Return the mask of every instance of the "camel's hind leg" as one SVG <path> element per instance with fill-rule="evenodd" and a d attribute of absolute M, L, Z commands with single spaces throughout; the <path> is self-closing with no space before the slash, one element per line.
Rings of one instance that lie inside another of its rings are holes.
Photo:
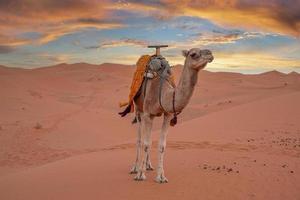
<path fill-rule="evenodd" d="M 167 183 L 168 181 L 164 174 L 164 170 L 163 163 L 164 155 L 166 147 L 166 138 L 168 131 L 171 115 L 165 113 L 163 123 L 160 135 L 158 149 L 158 164 L 157 173 L 156 182 L 163 183 Z"/>
<path fill-rule="evenodd" d="M 149 154 L 150 154 L 151 138 L 151 132 L 153 120 L 153 118 L 150 114 L 144 113 L 141 117 L 141 141 L 142 141 L 141 145 L 141 149 L 138 155 L 138 170 L 137 174 L 134 179 L 137 180 L 145 180 L 146 178 L 145 173 L 147 165 L 147 160 L 150 159 Z"/>

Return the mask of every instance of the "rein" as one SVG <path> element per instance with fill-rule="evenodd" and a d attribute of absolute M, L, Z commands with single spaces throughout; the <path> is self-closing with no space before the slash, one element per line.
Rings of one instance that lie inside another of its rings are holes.
<path fill-rule="evenodd" d="M 177 115 L 181 112 L 178 113 L 176 112 L 175 107 L 175 89 L 173 93 L 173 98 L 172 102 L 173 106 L 173 117 L 170 122 L 171 127 L 172 126 L 175 126 L 177 123 Z"/>

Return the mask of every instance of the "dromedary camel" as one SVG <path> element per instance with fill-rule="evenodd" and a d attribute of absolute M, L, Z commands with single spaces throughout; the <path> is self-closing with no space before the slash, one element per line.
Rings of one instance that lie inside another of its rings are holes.
<path fill-rule="evenodd" d="M 185 59 L 183 70 L 177 87 L 172 87 L 166 80 L 160 87 L 160 78 L 149 79 L 146 84 L 142 84 L 142 91 L 145 86 L 145 93 L 141 92 L 141 95 L 134 100 L 138 124 L 137 151 L 136 160 L 131 170 L 131 173 L 136 173 L 135 180 L 141 181 L 146 179 L 145 172 L 147 170 L 153 170 L 150 160 L 150 151 L 152 142 L 151 135 L 152 124 L 154 117 L 163 115 L 164 117 L 158 147 L 158 164 L 156 181 L 160 183 L 166 183 L 169 181 L 165 176 L 163 165 L 163 160 L 166 147 L 166 138 L 170 122 L 173 114 L 181 112 L 187 105 L 193 93 L 198 77 L 198 72 L 205 67 L 207 63 L 212 62 L 214 58 L 210 50 L 201 50 L 197 48 L 194 48 L 189 51 L 185 50 L 182 52 Z M 158 95 L 160 93 L 161 100 L 159 100 Z"/>

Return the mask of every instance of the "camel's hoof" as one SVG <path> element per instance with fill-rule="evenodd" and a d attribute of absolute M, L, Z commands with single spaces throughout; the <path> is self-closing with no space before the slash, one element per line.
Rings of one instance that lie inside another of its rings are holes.
<path fill-rule="evenodd" d="M 134 165 L 131 169 L 129 173 L 132 174 L 137 174 L 138 170 L 136 165 Z"/>
<path fill-rule="evenodd" d="M 140 172 L 134 177 L 134 180 L 139 181 L 147 180 L 146 179 L 146 177 L 144 173 Z"/>
<path fill-rule="evenodd" d="M 152 165 L 151 164 L 147 164 L 146 169 L 148 171 L 153 171 L 154 169 Z"/>
<path fill-rule="evenodd" d="M 163 175 L 158 175 L 155 180 L 157 183 L 168 183 L 168 179 Z"/>

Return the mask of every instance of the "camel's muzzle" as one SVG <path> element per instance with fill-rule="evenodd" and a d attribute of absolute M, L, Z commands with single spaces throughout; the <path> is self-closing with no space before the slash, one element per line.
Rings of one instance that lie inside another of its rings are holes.
<path fill-rule="evenodd" d="M 210 63 L 214 60 L 214 56 L 212 54 L 208 59 L 209 64 Z"/>

